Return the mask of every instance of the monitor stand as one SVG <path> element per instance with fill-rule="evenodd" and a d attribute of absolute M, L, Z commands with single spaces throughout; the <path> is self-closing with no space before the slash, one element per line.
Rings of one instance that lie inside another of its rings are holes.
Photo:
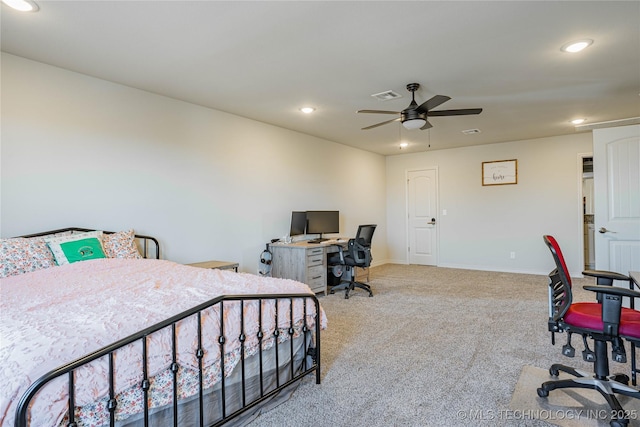
<path fill-rule="evenodd" d="M 319 243 L 330 240 L 328 238 L 324 238 L 323 239 L 322 234 L 320 234 L 320 237 L 313 239 L 308 241 L 308 243 Z"/>

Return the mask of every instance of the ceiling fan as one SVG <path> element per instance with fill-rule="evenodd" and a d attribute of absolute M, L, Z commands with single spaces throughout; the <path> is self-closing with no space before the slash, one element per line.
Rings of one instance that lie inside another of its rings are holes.
<path fill-rule="evenodd" d="M 473 115 L 482 113 L 482 108 L 464 109 L 444 110 L 432 111 L 432 110 L 452 98 L 442 95 L 436 95 L 422 104 L 418 106 L 415 100 L 415 91 L 421 86 L 417 83 L 411 83 L 406 85 L 406 89 L 412 93 L 412 100 L 409 106 L 400 112 L 381 110 L 358 110 L 357 113 L 399 114 L 400 117 L 362 128 L 362 130 L 368 130 L 391 122 L 400 121 L 406 129 L 419 129 L 424 130 L 432 127 L 428 120 L 428 117 L 434 117 L 464 115 Z"/>

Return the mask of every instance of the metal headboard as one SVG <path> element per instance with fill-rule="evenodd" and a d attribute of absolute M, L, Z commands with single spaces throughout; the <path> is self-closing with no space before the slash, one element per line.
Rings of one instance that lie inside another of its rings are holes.
<path fill-rule="evenodd" d="M 160 259 L 160 249 L 158 240 L 155 238 L 150 236 L 135 234 L 134 236 L 139 242 L 142 249 L 142 256 L 145 258 L 150 258 L 150 255 L 155 247 L 153 258 Z M 19 236 L 25 238 L 39 237 L 64 233 L 72 234 L 82 232 L 96 231 L 95 229 L 91 229 L 76 227 L 69 227 L 66 228 L 42 232 L 27 235 Z M 106 234 L 115 234 L 115 232 L 102 230 Z"/>

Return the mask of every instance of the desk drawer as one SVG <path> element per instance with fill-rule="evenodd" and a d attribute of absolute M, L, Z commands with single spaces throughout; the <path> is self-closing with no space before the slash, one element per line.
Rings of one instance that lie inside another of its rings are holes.
<path fill-rule="evenodd" d="M 323 248 L 313 248 L 306 251 L 307 261 L 306 263 L 307 267 L 311 267 L 321 265 L 324 263 L 325 256 Z"/>
<path fill-rule="evenodd" d="M 310 248 L 306 250 L 307 256 L 316 255 L 321 255 L 324 253 L 324 249 L 322 247 L 318 247 L 316 248 Z"/>
<path fill-rule="evenodd" d="M 308 286 L 317 293 L 317 289 L 321 288 L 321 291 L 324 291 L 325 283 L 324 278 L 320 277 L 322 278 L 317 278 L 309 281 Z"/>
<path fill-rule="evenodd" d="M 323 254 L 319 254 L 321 255 L 316 255 L 308 256 L 307 259 L 307 266 L 309 267 L 320 266 L 324 263 L 324 258 Z"/>
<path fill-rule="evenodd" d="M 326 272 L 323 266 L 321 265 L 316 267 L 312 267 L 308 269 L 307 280 L 307 284 L 315 293 L 320 292 L 324 292 L 326 284 Z"/>
<path fill-rule="evenodd" d="M 322 265 L 318 265 L 316 266 L 308 267 L 307 272 L 307 278 L 308 280 L 312 280 L 317 278 L 321 278 L 323 279 L 326 275 L 326 271 L 324 266 Z"/>

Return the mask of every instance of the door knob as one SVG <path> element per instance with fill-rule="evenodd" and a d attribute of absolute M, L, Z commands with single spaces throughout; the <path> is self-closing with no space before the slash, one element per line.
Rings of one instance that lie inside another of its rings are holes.
<path fill-rule="evenodd" d="M 430 222 L 427 224 L 431 224 L 432 225 L 436 223 L 436 222 L 435 218 L 432 218 Z"/>
<path fill-rule="evenodd" d="M 599 232 L 599 233 L 603 234 L 608 232 L 611 233 L 616 233 L 612 231 L 605 228 L 606 227 L 602 227 L 598 230 Z"/>

